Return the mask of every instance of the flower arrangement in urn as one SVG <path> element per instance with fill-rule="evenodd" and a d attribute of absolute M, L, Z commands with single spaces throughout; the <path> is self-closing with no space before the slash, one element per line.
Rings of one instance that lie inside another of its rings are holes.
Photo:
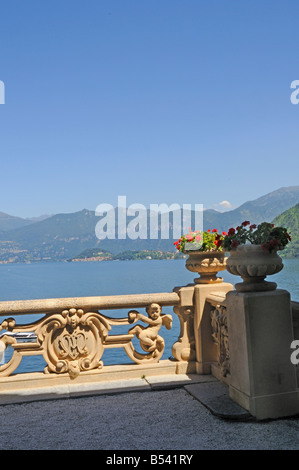
<path fill-rule="evenodd" d="M 274 224 L 264 222 L 258 225 L 252 224 L 248 221 L 244 221 L 241 225 L 236 228 L 230 228 L 222 243 L 223 250 L 231 252 L 230 256 L 227 261 L 227 271 L 233 274 L 241 276 L 243 283 L 239 283 L 235 285 L 236 289 L 242 292 L 274 290 L 277 286 L 277 283 L 265 281 L 266 276 L 275 274 L 282 270 L 283 266 L 282 260 L 277 253 L 278 250 L 283 250 L 286 245 L 291 241 L 291 237 L 286 228 L 282 227 L 275 227 Z"/>
<path fill-rule="evenodd" d="M 217 228 L 212 230 L 202 231 L 191 231 L 191 228 L 189 228 L 189 233 L 182 236 L 178 241 L 174 242 L 174 244 L 178 250 L 184 253 L 188 253 L 190 251 L 199 251 L 203 252 L 210 251 L 224 251 L 222 246 L 224 238 L 227 234 L 226 232 L 222 232 L 222 234 L 218 234 Z"/>
<path fill-rule="evenodd" d="M 275 227 L 274 224 L 264 222 L 258 225 L 252 224 L 248 221 L 244 221 L 241 225 L 236 228 L 230 228 L 223 241 L 223 248 L 228 251 L 242 244 L 246 244 L 248 242 L 254 245 L 260 245 L 263 250 L 270 253 L 273 251 L 281 250 L 291 241 L 291 237 L 286 228 L 282 227 Z"/>
<path fill-rule="evenodd" d="M 224 270 L 226 267 L 226 260 L 225 253 L 222 246 L 224 239 L 227 234 L 226 232 L 218 233 L 217 229 L 202 231 L 193 231 L 189 227 L 189 233 L 183 236 L 177 241 L 173 243 L 180 252 L 190 255 L 186 261 L 186 268 L 190 271 L 200 274 L 199 278 L 194 279 L 194 283 L 205 284 L 210 283 L 208 284 L 223 282 L 222 278 L 216 276 L 218 272 Z"/>

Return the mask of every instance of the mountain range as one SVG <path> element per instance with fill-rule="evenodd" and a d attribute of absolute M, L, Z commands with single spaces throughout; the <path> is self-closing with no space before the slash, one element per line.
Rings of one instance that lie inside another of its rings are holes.
<path fill-rule="evenodd" d="M 6 214 L 0 212 L 0 262 L 24 262 L 43 261 L 66 260 L 75 257 L 85 250 L 95 248 L 99 246 L 103 249 L 116 254 L 123 251 L 132 250 L 151 250 L 174 251 L 173 238 L 165 239 L 161 238 L 162 222 L 159 222 L 159 234 L 158 239 L 139 239 L 133 240 L 129 238 L 121 239 L 110 239 L 100 240 L 96 237 L 95 228 L 100 219 L 93 211 L 85 209 L 77 212 L 66 214 L 58 214 L 50 216 L 43 216 L 39 219 L 24 219 Z M 299 186 L 292 186 L 278 189 L 255 200 L 246 202 L 236 209 L 221 213 L 210 209 L 204 211 L 203 216 L 204 230 L 216 228 L 219 232 L 226 231 L 231 227 L 235 227 L 245 220 L 258 224 L 263 221 L 271 222 L 286 211 L 296 206 L 299 202 Z M 175 214 L 170 214 L 170 236 L 172 232 L 173 222 L 175 218 Z M 195 217 L 194 211 L 191 213 L 191 227 L 196 229 L 193 224 Z M 118 222 L 116 217 L 116 237 L 118 232 Z M 135 217 L 127 217 L 127 224 Z"/>

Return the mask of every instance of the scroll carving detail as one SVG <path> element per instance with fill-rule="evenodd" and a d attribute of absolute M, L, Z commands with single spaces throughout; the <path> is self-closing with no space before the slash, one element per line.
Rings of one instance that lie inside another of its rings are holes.
<path fill-rule="evenodd" d="M 214 341 L 218 346 L 219 352 L 218 359 L 218 363 L 220 366 L 223 377 L 226 377 L 230 372 L 230 367 L 229 344 L 228 338 L 227 317 L 227 311 L 225 307 L 221 305 L 216 305 L 211 311 L 212 337 Z"/>

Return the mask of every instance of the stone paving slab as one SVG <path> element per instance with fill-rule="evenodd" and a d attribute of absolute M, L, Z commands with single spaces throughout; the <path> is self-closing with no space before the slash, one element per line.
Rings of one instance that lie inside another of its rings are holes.
<path fill-rule="evenodd" d="M 211 375 L 185 374 L 175 374 L 167 376 L 159 376 L 145 377 L 145 379 L 150 386 L 152 390 L 164 390 L 176 388 L 181 387 L 185 385 L 197 384 L 209 382 L 219 382 L 216 378 Z"/>
<path fill-rule="evenodd" d="M 198 400 L 215 415 L 224 419 L 237 420 L 249 420 L 254 419 L 250 413 L 232 400 L 230 399 L 228 386 L 218 381 L 209 382 L 198 384 L 188 384 L 184 386 L 185 390 Z"/>

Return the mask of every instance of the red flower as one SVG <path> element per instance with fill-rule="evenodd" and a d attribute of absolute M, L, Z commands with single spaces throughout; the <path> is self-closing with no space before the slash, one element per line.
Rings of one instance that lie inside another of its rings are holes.
<path fill-rule="evenodd" d="M 213 233 L 217 232 L 217 229 L 213 229 L 212 232 Z"/>
<path fill-rule="evenodd" d="M 273 239 L 271 239 L 270 243 L 271 247 L 276 247 L 279 243 L 277 239 L 275 238 Z"/>
<path fill-rule="evenodd" d="M 177 245 L 179 244 L 179 241 L 177 241 L 172 244 Z"/>
<path fill-rule="evenodd" d="M 251 230 L 257 228 L 257 225 L 255 224 L 251 224 L 253 225 L 249 225 L 251 226 L 249 227 Z"/>
<path fill-rule="evenodd" d="M 234 235 L 235 233 L 235 229 L 234 228 L 230 228 L 228 232 L 228 235 Z"/>
<path fill-rule="evenodd" d="M 188 242 L 192 242 L 193 240 L 193 236 L 191 235 L 187 235 L 186 239 Z"/>
<path fill-rule="evenodd" d="M 250 221 L 245 221 L 242 223 L 242 227 L 243 225 L 244 227 L 248 225 L 250 225 Z"/>
<path fill-rule="evenodd" d="M 218 247 L 220 247 L 222 244 L 222 240 L 220 239 L 216 239 L 214 242 L 214 244 Z"/>
<path fill-rule="evenodd" d="M 222 235 L 227 236 L 228 235 L 227 232 L 223 231 L 222 234 Z"/>
<path fill-rule="evenodd" d="M 263 243 L 261 246 L 264 251 L 269 251 L 270 246 L 269 243 Z"/>

